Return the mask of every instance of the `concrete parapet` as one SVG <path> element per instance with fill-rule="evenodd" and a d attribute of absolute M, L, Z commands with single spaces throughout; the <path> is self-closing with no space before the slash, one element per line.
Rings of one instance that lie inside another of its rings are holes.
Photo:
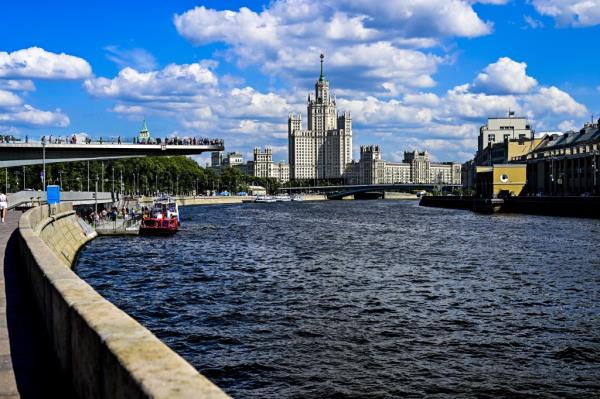
<path fill-rule="evenodd" d="M 70 268 L 80 248 L 95 236 L 84 229 L 68 204 L 62 204 L 52 210 L 45 206 L 32 209 L 22 216 L 19 223 L 19 255 L 31 288 L 34 302 L 40 310 L 45 327 L 61 367 L 71 380 L 74 390 L 82 398 L 228 398 L 225 393 L 164 344 L 135 320 L 106 300 L 75 274 Z"/>
<path fill-rule="evenodd" d="M 385 191 L 384 194 L 384 199 L 395 200 L 416 200 L 420 198 L 415 194 L 409 193 L 397 192 Z"/>

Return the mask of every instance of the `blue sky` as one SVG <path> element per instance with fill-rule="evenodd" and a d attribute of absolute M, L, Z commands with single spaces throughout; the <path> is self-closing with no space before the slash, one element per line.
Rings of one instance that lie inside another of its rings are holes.
<path fill-rule="evenodd" d="M 600 53 L 595 45 L 600 37 L 600 0 L 402 0 L 379 2 L 363 0 L 285 0 L 268 2 L 212 1 L 128 2 L 106 1 L 99 5 L 87 5 L 82 2 L 5 2 L 0 8 L 0 133 L 33 137 L 79 133 L 97 137 L 134 137 L 145 118 L 154 136 L 189 135 L 225 138 L 227 150 L 249 155 L 255 146 L 272 146 L 276 160 L 287 160 L 287 116 L 290 112 L 306 114 L 306 98 L 319 74 L 319 52 L 325 52 L 325 75 L 337 96 L 338 110 L 350 110 L 353 116 L 355 154 L 361 144 L 381 144 L 385 160 L 401 161 L 403 150 L 427 149 L 439 160 L 465 161 L 475 152 L 478 129 L 488 116 L 504 115 L 510 108 L 529 118 L 538 132 L 577 129 L 594 114 L 600 116 Z"/>

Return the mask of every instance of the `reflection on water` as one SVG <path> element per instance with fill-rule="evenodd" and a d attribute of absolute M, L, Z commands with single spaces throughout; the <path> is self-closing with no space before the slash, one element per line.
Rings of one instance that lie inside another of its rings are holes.
<path fill-rule="evenodd" d="M 82 252 L 76 271 L 105 297 L 138 320 L 232 396 L 240 398 L 277 398 L 500 397 L 587 397 L 600 395 L 600 224 L 597 220 L 503 215 L 479 215 L 464 211 L 417 207 L 416 202 L 374 201 L 317 202 L 184 207 L 182 231 L 170 238 L 132 237 L 96 239 Z"/>

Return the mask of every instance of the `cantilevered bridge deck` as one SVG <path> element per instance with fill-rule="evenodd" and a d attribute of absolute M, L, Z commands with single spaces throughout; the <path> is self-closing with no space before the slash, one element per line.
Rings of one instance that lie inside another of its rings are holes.
<path fill-rule="evenodd" d="M 224 145 L 222 141 L 215 144 L 180 144 L 136 144 L 126 143 L 120 144 L 95 142 L 88 144 L 83 143 L 73 144 L 63 143 L 59 144 L 34 142 L 25 143 L 21 142 L 7 143 L 0 143 L 0 168 L 41 164 L 45 155 L 45 163 L 51 163 L 101 160 L 155 156 L 197 155 L 205 152 L 224 151 Z"/>

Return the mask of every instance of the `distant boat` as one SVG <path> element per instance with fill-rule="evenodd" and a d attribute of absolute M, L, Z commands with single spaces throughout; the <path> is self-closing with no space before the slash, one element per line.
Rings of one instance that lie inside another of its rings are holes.
<path fill-rule="evenodd" d="M 175 200 L 169 197 L 163 197 L 156 200 L 154 204 L 147 214 L 144 215 L 141 223 L 139 233 L 143 235 L 162 235 L 173 234 L 177 232 L 180 224 L 177 204 Z"/>
<path fill-rule="evenodd" d="M 299 194 L 296 194 L 291 197 L 292 202 L 293 201 L 296 202 L 300 202 L 304 201 L 304 199 L 303 195 Z"/>
<path fill-rule="evenodd" d="M 258 203 L 272 203 L 276 202 L 276 199 L 274 197 L 267 195 L 257 195 L 256 198 L 255 202 Z"/>
<path fill-rule="evenodd" d="M 274 198 L 276 201 L 277 202 L 289 202 L 293 199 L 287 194 L 277 194 L 279 195 L 275 195 Z"/>

